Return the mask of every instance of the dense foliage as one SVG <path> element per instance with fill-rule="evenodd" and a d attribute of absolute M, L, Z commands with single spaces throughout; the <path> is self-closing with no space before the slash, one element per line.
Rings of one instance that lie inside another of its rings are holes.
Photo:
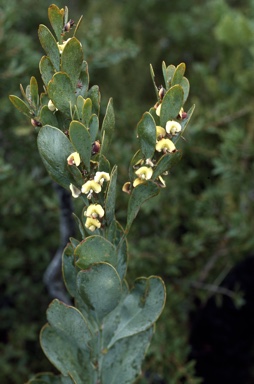
<path fill-rule="evenodd" d="M 131 45 L 130 56 L 139 47 L 139 53 L 134 59 L 130 58 L 114 66 L 105 53 L 104 60 L 108 68 L 95 64 L 93 73 L 94 83 L 100 83 L 106 101 L 109 95 L 114 97 L 117 114 L 118 136 L 112 148 L 112 161 L 121 159 L 122 182 L 126 181 L 130 149 L 134 147 L 133 135 L 137 118 L 154 100 L 150 85 L 149 62 L 153 64 L 156 73 L 160 72 L 159 66 L 163 58 L 175 64 L 185 60 L 188 70 L 188 76 L 192 85 L 190 103 L 196 103 L 195 116 L 186 138 L 187 146 L 183 141 L 184 158 L 168 180 L 171 188 L 154 202 L 145 205 L 132 231 L 130 240 L 131 268 L 133 278 L 141 274 L 160 274 L 168 284 L 168 296 L 167 307 L 157 327 L 157 332 L 146 363 L 147 377 L 142 379 L 144 383 L 154 382 L 161 377 L 169 384 L 184 382 L 193 383 L 195 375 L 192 362 L 188 362 L 189 352 L 189 313 L 194 307 L 194 300 L 203 305 L 222 281 L 232 266 L 252 252 L 253 248 L 253 129 L 253 27 L 254 1 L 182 1 L 174 2 L 149 0 L 121 2 L 111 0 L 106 5 L 102 1 L 79 3 L 78 7 L 84 14 L 86 22 L 83 31 L 84 42 L 92 22 L 96 32 L 101 28 L 102 36 L 131 39 L 136 45 Z M 49 181 L 41 167 L 35 148 L 35 135 L 22 119 L 18 121 L 7 99 L 7 95 L 13 92 L 18 82 L 27 83 L 27 77 L 36 66 L 38 57 L 36 39 L 31 34 L 46 17 L 46 3 L 41 7 L 29 5 L 29 13 L 22 7 L 16 12 L 17 6 L 14 0 L 1 8 L 2 28 L 0 46 L 3 53 L 1 59 L 1 118 L 1 273 L 0 277 L 3 296 L 1 304 L 4 320 L 1 324 L 1 383 L 19 383 L 33 372 L 46 369 L 47 364 L 37 345 L 38 330 L 45 321 L 44 314 L 49 300 L 41 282 L 43 272 L 58 244 L 57 218 L 58 206 Z M 243 304 L 241 292 L 234 287 L 235 294 L 230 291 L 236 305 Z M 33 239 L 43 238 L 40 249 L 33 249 Z M 124 211 L 126 201 L 120 199 L 119 214 Z M 102 47 L 101 36 L 97 35 L 99 51 Z M 98 62 L 95 45 L 93 59 Z M 137 239 L 134 233 L 142 233 Z"/>

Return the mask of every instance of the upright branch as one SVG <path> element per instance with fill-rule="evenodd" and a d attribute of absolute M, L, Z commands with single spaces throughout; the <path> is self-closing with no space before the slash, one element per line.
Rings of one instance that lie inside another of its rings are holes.
<path fill-rule="evenodd" d="M 166 187 L 165 179 L 171 168 L 181 159 L 181 152 L 177 148 L 177 142 L 182 137 L 195 107 L 186 112 L 184 106 L 189 93 L 189 82 L 185 76 L 185 63 L 176 66 L 161 64 L 165 85 L 157 86 L 151 65 L 151 74 L 156 96 L 156 103 L 142 117 L 137 125 L 138 144 L 139 148 L 132 158 L 129 167 L 129 179 L 122 188 L 129 196 L 125 228 L 121 226 L 115 216 L 117 176 L 117 165 L 111 167 L 108 157 L 115 127 L 113 100 L 109 100 L 104 118 L 100 123 L 100 92 L 98 86 L 89 87 L 89 74 L 81 43 L 76 36 L 81 19 L 77 23 L 68 17 L 68 8 L 60 9 L 55 5 L 50 5 L 48 14 L 53 33 L 44 25 L 39 26 L 39 40 L 45 52 L 39 63 L 40 74 L 44 85 L 43 92 L 39 94 L 37 81 L 33 76 L 25 90 L 21 87 L 22 99 L 13 95 L 9 98 L 16 108 L 29 117 L 38 134 L 37 139 L 39 153 L 49 174 L 55 182 L 70 192 L 74 199 L 82 199 L 83 209 L 80 218 L 75 215 L 81 240 L 71 237 L 62 255 L 62 269 L 64 282 L 74 305 L 67 305 L 57 299 L 53 300 L 47 311 L 47 323 L 40 333 L 40 343 L 45 354 L 60 373 L 58 377 L 47 373 L 35 375 L 28 383 L 79 384 L 122 384 L 133 383 L 141 371 L 141 365 L 154 331 L 154 324 L 162 312 L 165 302 L 165 287 L 160 277 L 138 278 L 130 290 L 126 281 L 128 258 L 126 237 L 142 204 Z"/>

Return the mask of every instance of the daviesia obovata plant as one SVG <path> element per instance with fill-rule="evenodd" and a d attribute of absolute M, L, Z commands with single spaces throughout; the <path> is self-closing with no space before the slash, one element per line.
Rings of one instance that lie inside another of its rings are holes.
<path fill-rule="evenodd" d="M 37 81 L 33 76 L 25 90 L 21 87 L 22 99 L 12 95 L 10 99 L 16 108 L 30 118 L 32 124 L 38 132 L 38 148 L 43 162 L 52 179 L 64 188 L 68 189 L 74 198 L 82 200 L 84 208 L 81 217 L 76 219 L 82 240 L 71 238 L 63 253 L 62 260 L 63 279 L 74 306 L 67 305 L 55 298 L 47 310 L 47 323 L 41 331 L 40 342 L 45 355 L 60 372 L 58 376 L 47 373 L 40 373 L 30 380 L 30 384 L 48 383 L 52 384 L 122 384 L 133 383 L 141 371 L 141 365 L 154 331 L 154 324 L 162 312 L 165 302 L 165 288 L 161 277 L 138 278 L 130 290 L 125 280 L 128 261 L 127 242 L 126 237 L 142 204 L 166 187 L 165 178 L 169 171 L 181 158 L 181 152 L 177 148 L 177 142 L 183 134 L 195 107 L 186 112 L 184 107 L 189 91 L 189 82 L 185 76 L 185 63 L 177 66 L 162 64 L 162 68 L 165 85 L 157 87 L 151 66 L 151 73 L 157 99 L 156 104 L 144 113 L 137 126 L 139 148 L 132 158 L 129 168 L 129 179 L 121 189 L 129 195 L 125 228 L 121 226 L 115 216 L 117 175 L 117 165 L 111 167 L 108 157 L 115 127 L 115 121 L 112 98 L 108 103 L 104 118 L 100 123 L 100 93 L 97 84 L 89 88 L 89 74 L 81 43 L 76 36 L 81 19 L 76 23 L 68 17 L 68 8 L 60 9 L 55 5 L 50 5 L 48 14 L 53 33 L 44 25 L 39 26 L 39 40 L 45 52 L 38 65 L 43 83 L 43 92 L 39 94 Z"/>

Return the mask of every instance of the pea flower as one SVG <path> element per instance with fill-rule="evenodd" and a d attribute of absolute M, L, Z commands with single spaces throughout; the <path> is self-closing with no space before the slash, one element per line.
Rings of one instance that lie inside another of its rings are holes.
<path fill-rule="evenodd" d="M 160 126 L 156 126 L 156 134 L 157 140 L 160 140 L 163 136 L 164 138 L 166 134 L 166 130 L 162 127 Z"/>
<path fill-rule="evenodd" d="M 140 167 L 135 173 L 139 178 L 139 179 L 143 180 L 147 180 L 151 179 L 153 172 L 152 168 L 144 166 L 142 167 Z"/>
<path fill-rule="evenodd" d="M 103 172 L 96 172 L 95 176 L 94 177 L 94 181 L 102 186 L 104 181 L 108 181 L 110 180 L 110 176 L 109 173 Z"/>
<path fill-rule="evenodd" d="M 58 110 L 53 103 L 52 100 L 49 100 L 48 105 L 48 109 L 53 112 Z"/>
<path fill-rule="evenodd" d="M 86 220 L 85 225 L 85 227 L 89 229 L 91 231 L 95 231 L 96 229 L 101 227 L 101 224 L 99 220 L 97 219 L 92 218 L 88 217 Z"/>
<path fill-rule="evenodd" d="M 159 116 L 160 116 L 161 108 L 161 104 L 159 104 L 159 105 L 156 109 L 156 115 Z"/>
<path fill-rule="evenodd" d="M 145 179 L 136 178 L 133 182 L 133 186 L 134 188 L 140 184 L 141 184 L 145 183 Z"/>
<path fill-rule="evenodd" d="M 81 193 L 81 192 L 77 187 L 72 184 L 70 184 L 69 188 L 70 188 L 72 195 L 74 198 L 78 198 Z"/>
<path fill-rule="evenodd" d="M 127 182 L 123 185 L 122 190 L 124 192 L 130 194 L 131 192 L 131 183 L 129 182 Z"/>
<path fill-rule="evenodd" d="M 101 185 L 93 180 L 90 180 L 86 182 L 86 183 L 82 185 L 81 190 L 82 193 L 87 194 L 87 198 L 90 199 L 91 199 L 93 192 L 97 193 L 101 192 Z"/>
<path fill-rule="evenodd" d="M 181 127 L 180 123 L 177 122 L 172 120 L 173 121 L 168 121 L 166 124 L 166 132 L 174 136 L 175 135 L 180 132 L 182 128 Z"/>
<path fill-rule="evenodd" d="M 176 148 L 173 142 L 169 139 L 166 139 L 164 138 L 157 142 L 156 147 L 156 151 L 161 152 L 163 151 L 164 153 L 168 152 L 170 153 L 175 151 L 176 149 Z"/>
<path fill-rule="evenodd" d="M 84 214 L 86 217 L 90 217 L 94 219 L 101 218 L 103 217 L 105 213 L 104 210 L 100 204 L 90 204 L 87 209 L 84 213 Z"/>
<path fill-rule="evenodd" d="M 81 161 L 80 156 L 78 152 L 75 152 L 71 154 L 67 159 L 67 163 L 70 165 L 74 165 L 79 166 Z"/>
<path fill-rule="evenodd" d="M 70 38 L 68 39 L 61 44 L 60 45 L 58 41 L 57 44 L 60 54 L 62 54 L 63 51 L 67 42 L 71 39 Z"/>

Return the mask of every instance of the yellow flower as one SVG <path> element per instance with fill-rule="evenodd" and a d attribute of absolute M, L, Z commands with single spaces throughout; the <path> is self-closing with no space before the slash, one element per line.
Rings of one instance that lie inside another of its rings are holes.
<path fill-rule="evenodd" d="M 158 141 L 156 145 L 156 149 L 158 152 L 162 152 L 163 151 L 164 153 L 168 152 L 170 153 L 175 151 L 176 149 L 176 148 L 173 142 L 169 139 L 166 139 L 164 138 L 159 141 Z"/>
<path fill-rule="evenodd" d="M 123 185 L 122 190 L 124 192 L 130 194 L 131 192 L 131 183 L 129 182 L 127 182 Z"/>
<path fill-rule="evenodd" d="M 164 138 L 166 134 L 166 130 L 162 127 L 160 126 L 156 126 L 156 136 L 157 140 L 160 140 L 163 136 Z"/>
<path fill-rule="evenodd" d="M 79 166 L 81 161 L 80 156 L 78 152 L 75 152 L 71 154 L 67 159 L 67 163 L 70 165 L 74 165 Z"/>
<path fill-rule="evenodd" d="M 99 220 L 97 219 L 92 218 L 88 217 L 86 220 L 85 225 L 85 227 L 89 229 L 91 231 L 95 231 L 96 229 L 101 227 L 101 224 Z"/>
<path fill-rule="evenodd" d="M 53 112 L 58 110 L 53 103 L 52 100 L 49 100 L 48 105 L 48 109 Z"/>
<path fill-rule="evenodd" d="M 180 132 L 182 128 L 181 127 L 180 123 L 179 123 L 175 121 L 168 121 L 166 124 L 166 132 L 174 136 L 175 135 Z"/>
<path fill-rule="evenodd" d="M 103 217 L 105 213 L 104 210 L 100 204 L 90 204 L 87 209 L 84 213 L 85 216 L 90 217 L 96 219 L 99 217 L 100 218 L 102 218 Z"/>
<path fill-rule="evenodd" d="M 144 166 L 142 167 L 140 167 L 135 173 L 139 178 L 139 179 L 143 180 L 147 180 L 151 179 L 153 172 L 152 168 Z"/>
<path fill-rule="evenodd" d="M 156 109 L 156 115 L 159 116 L 160 116 L 161 108 L 161 103 Z"/>
<path fill-rule="evenodd" d="M 93 192 L 97 193 L 101 192 L 101 185 L 93 180 L 90 180 L 83 184 L 81 188 L 81 192 L 88 195 L 87 197 L 89 200 L 92 196 Z"/>
<path fill-rule="evenodd" d="M 110 176 L 109 173 L 103 172 L 96 172 L 95 177 L 94 175 L 94 180 L 95 182 L 100 184 L 101 185 L 102 185 L 104 181 L 108 181 L 110 180 Z"/>
<path fill-rule="evenodd" d="M 81 193 L 81 192 L 77 187 L 72 184 L 70 184 L 69 188 L 70 188 L 72 195 L 74 198 L 78 198 Z"/>
<path fill-rule="evenodd" d="M 71 39 L 70 38 L 68 39 L 61 44 L 60 45 L 58 41 L 57 44 L 60 54 L 62 54 L 63 51 L 67 42 Z"/>
<path fill-rule="evenodd" d="M 133 183 L 133 186 L 134 188 L 140 184 L 141 184 L 145 183 L 145 179 L 136 178 Z"/>

